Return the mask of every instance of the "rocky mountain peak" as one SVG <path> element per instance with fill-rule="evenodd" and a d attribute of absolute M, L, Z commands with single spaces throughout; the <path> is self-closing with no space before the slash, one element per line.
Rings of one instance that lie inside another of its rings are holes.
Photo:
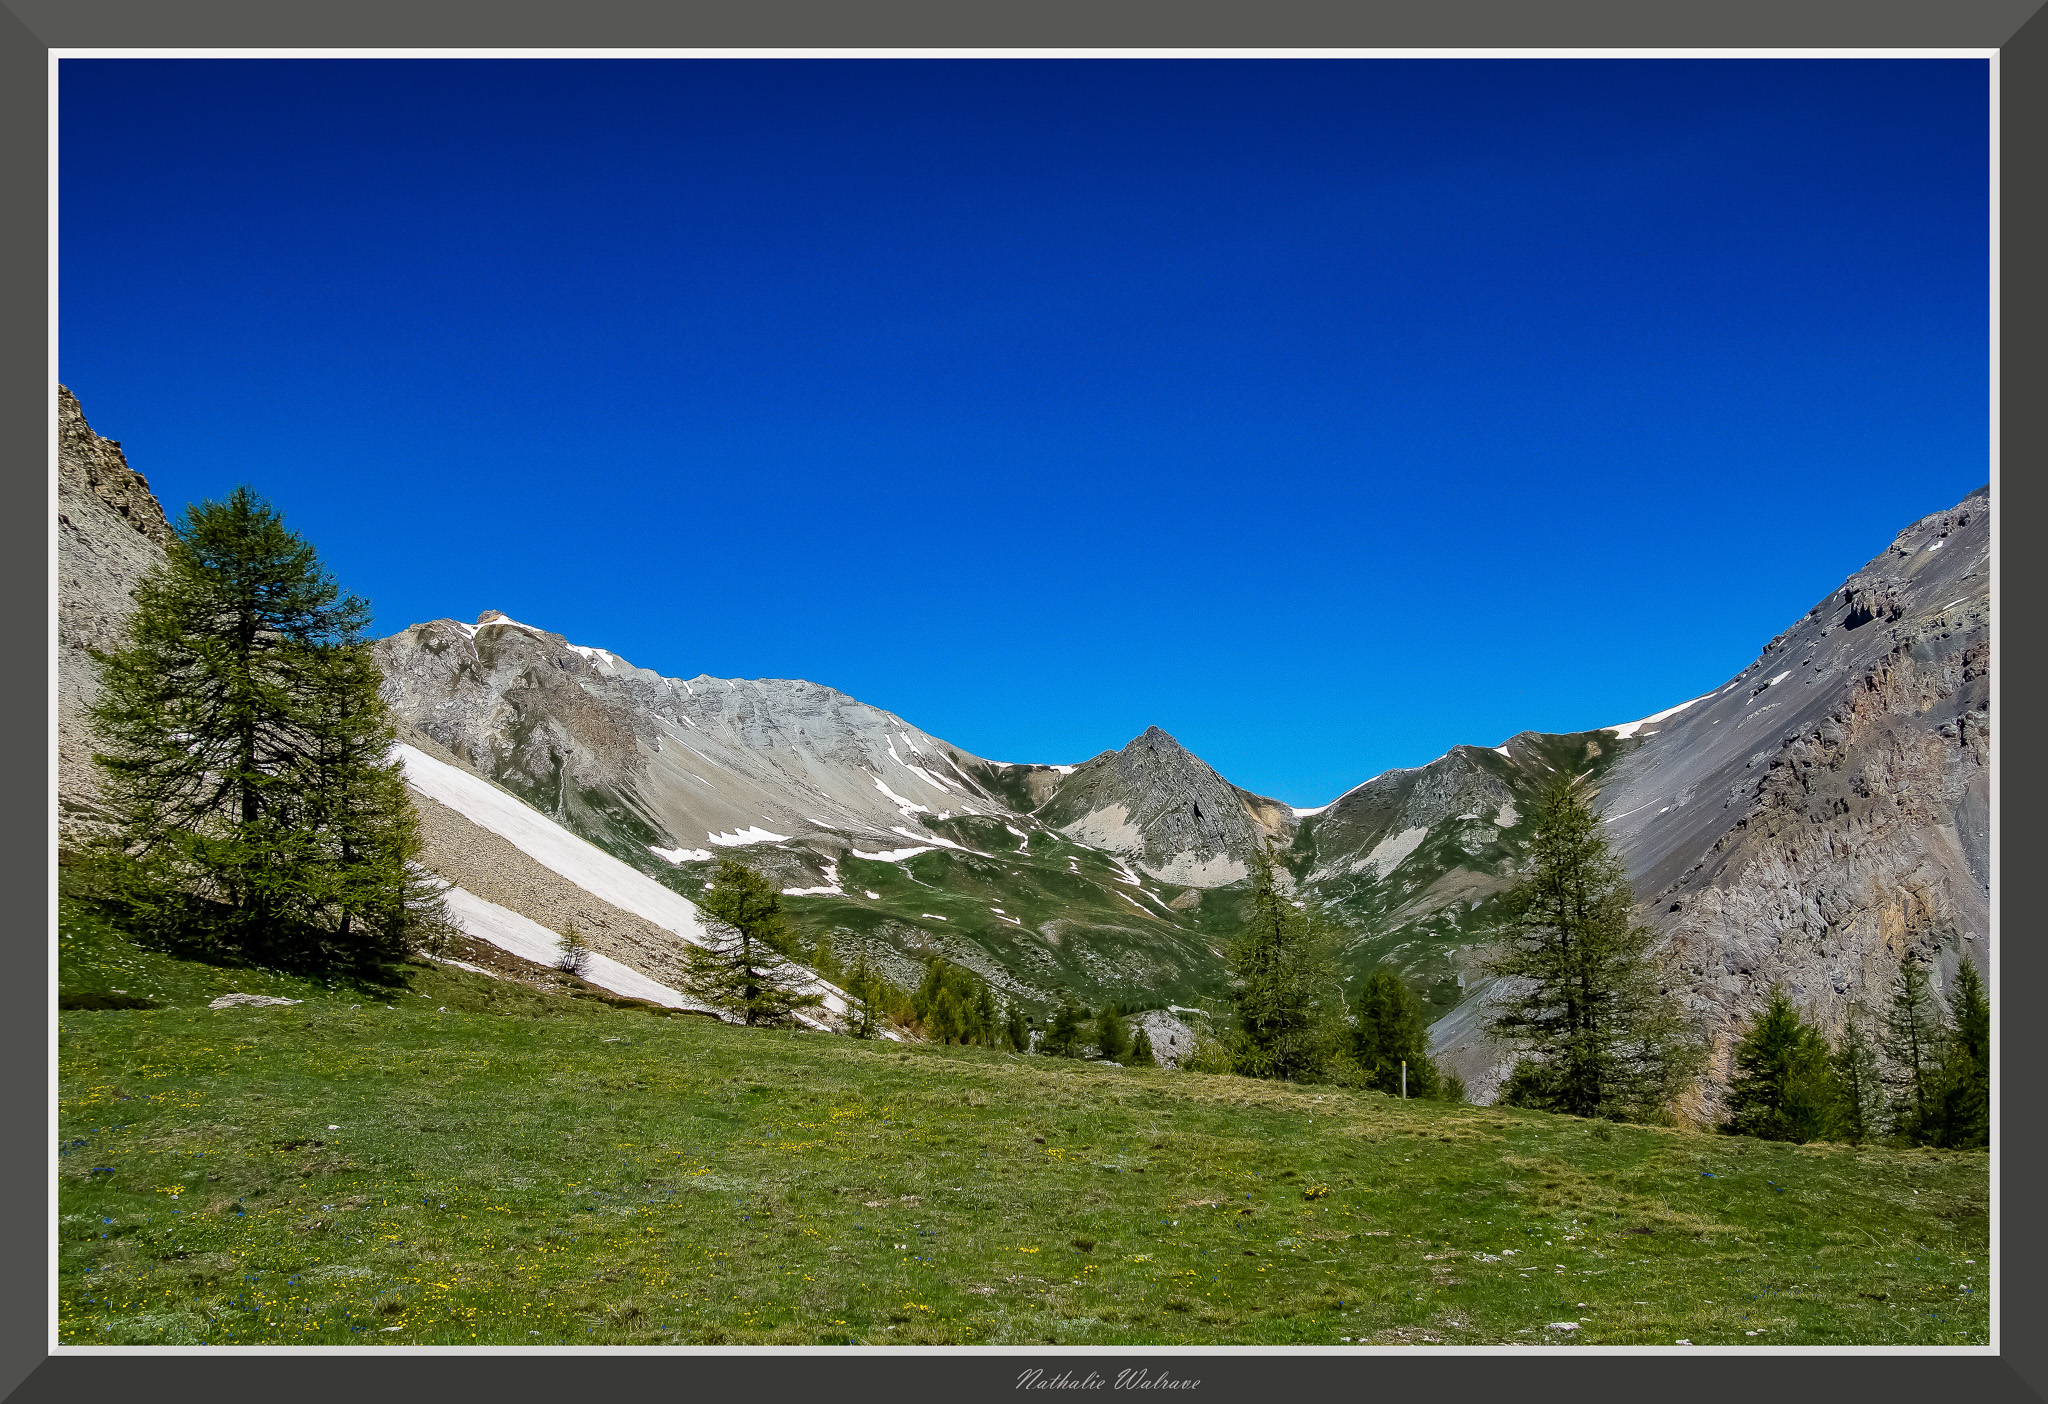
<path fill-rule="evenodd" d="M 58 543 L 58 818 L 67 841 L 93 833 L 105 820 L 98 801 L 98 776 L 91 759 L 94 744 L 83 715 L 96 694 L 96 676 L 89 650 L 119 647 L 133 606 L 132 591 L 143 575 L 163 562 L 171 535 L 164 512 L 141 475 L 129 468 L 118 441 L 100 438 L 89 426 L 77 399 L 63 386 L 59 386 Z"/>
<path fill-rule="evenodd" d="M 168 545 L 171 534 L 167 518 L 143 476 L 129 467 L 119 441 L 102 438 L 91 429 L 74 394 L 60 384 L 58 412 L 60 485 L 99 502 L 125 523 L 160 548 Z"/>
<path fill-rule="evenodd" d="M 1210 888 L 1248 877 L 1253 856 L 1273 837 L 1272 821 L 1285 807 L 1238 790 L 1156 724 L 1116 752 L 1107 752 L 1074 769 L 1038 814 L 1077 841 L 1134 858 L 1139 868 L 1159 881 Z"/>

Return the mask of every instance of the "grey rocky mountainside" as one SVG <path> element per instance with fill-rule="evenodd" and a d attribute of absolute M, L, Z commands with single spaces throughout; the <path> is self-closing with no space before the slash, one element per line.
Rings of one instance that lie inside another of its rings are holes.
<path fill-rule="evenodd" d="M 97 775 L 91 760 L 93 746 L 83 712 L 96 696 L 96 677 L 88 650 L 116 647 L 133 606 L 133 587 L 150 568 L 162 562 L 170 533 L 166 518 L 143 477 L 128 466 L 119 442 L 95 435 L 70 389 L 59 385 L 58 413 L 57 530 L 58 606 L 57 616 L 58 688 L 56 724 L 59 780 L 57 817 L 61 842 L 75 843 L 104 827 Z"/>
<path fill-rule="evenodd" d="M 1624 861 L 1665 971 L 1716 1043 L 1719 1057 L 1775 981 L 1831 1029 L 1857 1001 L 1877 1004 L 1903 959 L 1928 960 L 1944 987 L 1961 957 L 1989 964 L 1989 495 L 1982 491 L 1913 525 L 1720 688 L 1645 722 L 1562 735 L 1523 733 L 1496 747 L 1459 746 L 1426 765 L 1376 775 L 1320 809 L 1298 811 L 1235 787 L 1157 727 L 1078 766 L 989 762 L 835 690 L 799 680 L 672 679 L 489 610 L 473 625 L 438 619 L 380 641 L 376 651 L 404 739 L 486 780 L 686 897 L 728 852 L 777 877 L 801 935 L 914 984 L 927 957 L 945 954 L 1040 1012 L 1070 991 L 1088 1002 L 1215 1007 L 1253 856 L 1270 844 L 1290 885 L 1337 928 L 1348 982 L 1385 963 L 1403 974 L 1431 1009 L 1433 1050 L 1486 1097 L 1505 1063 L 1481 1032 L 1488 990 L 1479 965 L 1506 892 L 1525 869 L 1536 806 L 1561 778 L 1589 789 Z M 116 643 L 135 580 L 162 557 L 165 517 L 114 442 L 95 436 L 67 390 L 59 402 L 59 822 L 67 843 L 91 827 L 95 789 L 80 709 L 92 691 L 88 648 Z M 595 900 L 428 803 L 434 862 L 451 879 L 545 923 L 575 920 L 606 953 L 665 977 L 676 951 L 657 928 Z"/>
<path fill-rule="evenodd" d="M 1101 754 L 1064 776 L 1034 814 L 1082 842 L 1130 856 L 1142 871 L 1163 882 L 1198 888 L 1216 887 L 1248 878 L 1253 855 L 1279 837 L 1291 835 L 1295 816 L 1287 805 L 1235 788 L 1155 725 L 1119 751 Z"/>
<path fill-rule="evenodd" d="M 1757 660 L 1719 688 L 1643 723 L 1595 734 L 1582 771 L 1637 897 L 1639 918 L 1659 934 L 1654 955 L 1714 1046 L 1711 1073 L 1689 1110 L 1702 1119 L 1712 1114 L 1733 1041 L 1776 983 L 1832 1034 L 1856 1005 L 1877 1010 L 1904 959 L 1926 962 L 1944 989 L 1961 958 L 1990 973 L 1989 496 L 1981 489 L 1951 509 L 1924 517 L 1764 649 Z M 1478 1091 L 1490 1091 L 1506 1068 L 1505 1054 L 1483 1037 L 1486 983 L 1472 979 L 1464 1002 L 1432 1028 L 1432 1048 Z M 1467 978 L 1477 975 L 1477 949 L 1455 951 Z"/>

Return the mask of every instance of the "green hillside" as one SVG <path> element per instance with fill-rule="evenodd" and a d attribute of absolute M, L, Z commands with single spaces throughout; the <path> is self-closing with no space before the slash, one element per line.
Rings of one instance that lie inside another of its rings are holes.
<path fill-rule="evenodd" d="M 352 987 L 141 952 L 105 921 L 67 901 L 60 917 L 60 992 L 124 991 L 162 1007 L 59 1015 L 59 1338 L 67 1343 L 572 1344 L 607 1343 L 1161 1343 L 1980 1344 L 1988 1339 L 1988 1158 L 1977 1154 L 1794 1146 L 1216 1077 L 747 1029 L 546 992 L 448 967 L 406 967 L 402 985 Z M 205 1002 L 228 989 L 304 1000 L 298 1005 L 210 1010 Z"/>

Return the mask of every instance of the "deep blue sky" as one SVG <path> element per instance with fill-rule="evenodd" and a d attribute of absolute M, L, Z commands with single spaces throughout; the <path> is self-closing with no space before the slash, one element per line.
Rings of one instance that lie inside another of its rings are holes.
<path fill-rule="evenodd" d="M 492 607 L 672 675 L 799 676 L 842 689 L 991 759 L 1075 762 L 1159 723 L 1237 783 L 1302 806 L 1460 743 L 1621 723 L 1715 687 L 1908 523 L 1987 481 L 1987 65 L 1981 61 L 574 61 L 63 61 L 61 80 L 61 376 L 173 512 L 246 481 L 271 497 L 377 611 L 379 632 Z"/>

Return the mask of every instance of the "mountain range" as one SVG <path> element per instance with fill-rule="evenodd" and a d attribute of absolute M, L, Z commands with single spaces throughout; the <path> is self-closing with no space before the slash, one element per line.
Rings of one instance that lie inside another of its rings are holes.
<path fill-rule="evenodd" d="M 1235 786 L 1157 727 L 1079 765 L 1012 764 L 975 756 L 890 713 L 808 680 L 668 678 L 502 612 L 419 623 L 376 644 L 389 701 L 411 754 L 481 781 L 613 862 L 686 898 L 729 853 L 773 876 L 804 939 L 913 984 L 929 956 L 947 955 L 1040 1012 L 1066 995 L 1188 1014 L 1215 1009 L 1226 982 L 1222 948 L 1241 918 L 1256 855 L 1270 852 L 1296 900 L 1313 901 L 1338 933 L 1347 982 L 1390 964 L 1427 1004 L 1434 1052 L 1486 1099 L 1505 1067 L 1485 1033 L 1484 948 L 1506 893 L 1526 866 L 1536 806 L 1560 779 L 1586 790 L 1624 862 L 1663 975 L 1714 1038 L 1717 1062 L 1774 983 L 1831 1028 L 1857 1003 L 1878 1002 L 1903 959 L 1928 961 L 1943 986 L 1964 954 L 1983 964 L 1990 935 L 1990 501 L 1983 490 L 1916 522 L 1719 687 L 1643 720 L 1564 735 L 1528 732 L 1367 779 L 1326 806 L 1300 810 Z M 91 688 L 83 647 L 111 639 L 133 578 L 162 552 L 163 515 L 113 442 L 96 437 L 66 390 L 59 404 L 59 820 L 64 833 L 89 829 L 94 813 L 78 707 Z M 600 950 L 652 979 L 674 978 L 688 921 L 624 911 L 498 831 L 421 790 L 431 867 L 550 929 L 575 919 Z M 1712 1109 L 1711 1079 L 1694 1111 Z"/>

